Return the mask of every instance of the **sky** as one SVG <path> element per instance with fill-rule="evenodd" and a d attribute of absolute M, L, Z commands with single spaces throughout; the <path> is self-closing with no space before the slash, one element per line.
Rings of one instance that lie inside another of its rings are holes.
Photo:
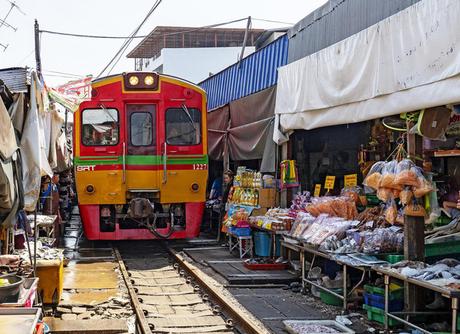
<path fill-rule="evenodd" d="M 34 46 L 34 19 L 38 20 L 41 29 L 81 34 L 127 36 L 138 26 L 155 2 L 154 0 L 73 0 L 13 0 L 19 8 L 14 7 L 5 21 L 17 31 L 0 22 L 0 68 L 19 66 L 35 67 Z M 323 4 L 326 0 L 200 0 L 163 0 L 141 29 L 137 35 L 146 35 L 155 27 L 161 25 L 198 27 L 225 22 L 250 16 L 254 18 L 252 24 L 253 28 L 269 29 L 290 26 L 285 24 L 264 22 L 256 19 L 274 20 L 294 24 Z M 119 49 L 124 40 L 108 40 L 75 38 L 51 35 L 42 33 L 41 38 L 41 54 L 44 77 L 48 85 L 53 86 L 90 74 L 97 76 Z M 124 54 L 112 73 L 134 70 L 134 59 L 127 59 Z M 11 7 L 10 0 L 0 0 L 0 20 L 4 19 Z M 244 28 L 247 23 L 241 22 L 224 27 L 233 27 Z M 133 49 L 141 39 L 134 39 L 126 53 Z M 7 46 L 4 52 L 2 45 Z"/>

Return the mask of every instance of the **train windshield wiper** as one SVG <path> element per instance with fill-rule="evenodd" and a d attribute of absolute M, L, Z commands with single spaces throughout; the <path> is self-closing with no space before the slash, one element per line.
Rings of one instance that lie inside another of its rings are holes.
<path fill-rule="evenodd" d="M 192 125 L 193 129 L 193 133 L 196 133 L 197 131 L 197 129 L 192 117 L 188 109 L 185 104 L 182 104 L 181 109 L 184 111 L 188 118 L 191 125 Z"/>

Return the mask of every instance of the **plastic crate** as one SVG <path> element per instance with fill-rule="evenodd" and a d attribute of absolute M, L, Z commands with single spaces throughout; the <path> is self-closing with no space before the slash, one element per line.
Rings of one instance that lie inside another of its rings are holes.
<path fill-rule="evenodd" d="M 456 254 L 460 254 L 460 243 L 457 239 L 453 241 L 442 242 L 434 243 L 429 243 L 425 244 L 425 256 L 428 257 L 442 256 Z"/>
<path fill-rule="evenodd" d="M 326 291 L 322 290 L 321 289 L 320 294 L 321 301 L 328 305 L 341 306 L 343 305 L 343 300 L 332 294 Z M 330 289 L 333 291 L 338 294 L 343 294 L 343 290 L 341 289 Z"/>
<path fill-rule="evenodd" d="M 228 232 L 236 236 L 250 236 L 251 234 L 251 228 L 235 227 L 230 227 Z"/>
<path fill-rule="evenodd" d="M 399 285 L 392 283 L 390 284 L 389 299 L 390 300 L 403 299 L 404 297 L 404 288 Z M 372 294 L 383 296 L 384 296 L 385 290 L 383 287 L 378 287 L 366 284 L 365 286 L 364 284 L 364 289 L 367 293 Z"/>
<path fill-rule="evenodd" d="M 380 323 L 380 324 L 384 324 L 385 320 L 384 310 L 372 306 L 366 305 L 364 303 L 363 307 L 367 312 L 367 314 L 368 320 Z M 400 322 L 395 319 L 391 318 L 388 318 L 388 325 L 392 327 L 393 326 L 398 325 Z"/>
<path fill-rule="evenodd" d="M 380 202 L 380 201 L 375 194 L 366 194 L 367 202 L 367 207 L 372 206 L 370 207 L 378 205 Z"/>
<path fill-rule="evenodd" d="M 399 262 L 403 260 L 404 260 L 404 255 L 396 254 L 389 254 L 384 256 L 384 260 L 392 264 L 398 263 Z"/>
<path fill-rule="evenodd" d="M 385 307 L 385 303 L 384 296 L 378 294 L 364 293 L 364 300 L 366 305 L 376 307 L 380 309 L 384 309 Z M 389 312 L 395 312 L 403 310 L 404 306 L 404 300 L 402 299 L 393 299 L 395 300 L 390 300 L 388 304 L 388 308 Z"/>

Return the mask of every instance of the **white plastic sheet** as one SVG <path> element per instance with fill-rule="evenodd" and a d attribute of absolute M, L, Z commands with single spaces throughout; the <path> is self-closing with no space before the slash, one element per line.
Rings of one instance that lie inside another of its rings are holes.
<path fill-rule="evenodd" d="M 443 104 L 460 102 L 460 92 L 458 88 L 460 69 L 460 0 L 423 0 L 410 7 L 334 45 L 279 69 L 279 74 L 275 112 L 278 118 L 275 124 L 274 140 L 279 143 L 286 139 L 278 130 L 285 132 L 297 129 L 310 129 L 327 126 L 357 122 Z"/>
<path fill-rule="evenodd" d="M 43 110 L 43 100 L 40 92 L 37 88 L 37 74 L 34 72 L 31 79 L 30 106 L 26 116 L 20 146 L 21 155 L 23 160 L 23 180 L 24 192 L 25 210 L 30 211 L 34 211 L 40 192 L 40 183 L 42 174 L 52 176 L 52 171 L 47 160 L 45 139 L 43 127 L 44 122 L 40 119 L 39 108 Z"/>

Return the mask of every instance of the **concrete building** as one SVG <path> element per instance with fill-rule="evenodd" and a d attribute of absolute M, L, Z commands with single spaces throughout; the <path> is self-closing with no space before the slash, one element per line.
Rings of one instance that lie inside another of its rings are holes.
<path fill-rule="evenodd" d="M 242 49 L 246 29 L 222 28 L 206 28 L 202 29 L 187 27 L 157 27 L 126 56 L 135 60 L 135 70 L 154 71 L 179 77 L 197 83 L 222 70 L 239 59 Z M 244 57 L 255 51 L 256 41 L 264 31 L 252 29 L 248 34 L 244 51 Z"/>

